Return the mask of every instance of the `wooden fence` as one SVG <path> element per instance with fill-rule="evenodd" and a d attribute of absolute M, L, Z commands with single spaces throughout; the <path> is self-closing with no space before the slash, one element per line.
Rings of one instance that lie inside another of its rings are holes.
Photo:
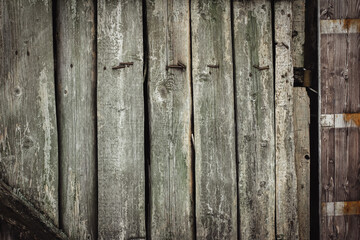
<path fill-rule="evenodd" d="M 3 226 L 1 236 L 8 239 L 33 236 L 67 238 L 57 228 L 73 239 L 310 239 L 310 213 L 309 100 L 305 87 L 294 88 L 294 69 L 304 69 L 305 13 L 305 0 L 261 0 L 241 1 L 219 0 L 145 0 L 54 1 L 48 0 L 0 0 L 0 172 L 1 176 L 0 207 L 3 220 L 15 224 L 16 229 Z M 21 208 L 11 202 L 9 198 L 18 199 Z"/>

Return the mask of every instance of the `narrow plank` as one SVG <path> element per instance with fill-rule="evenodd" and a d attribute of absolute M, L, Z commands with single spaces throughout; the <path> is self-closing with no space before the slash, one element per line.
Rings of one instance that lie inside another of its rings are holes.
<path fill-rule="evenodd" d="M 58 152 L 55 102 L 54 79 L 53 41 L 52 22 L 52 10 L 51 1 L 23 1 L 19 0 L 9 1 L 1 0 L 0 5 L 0 101 L 0 160 L 1 178 L 12 187 L 17 189 L 41 211 L 47 214 L 54 223 L 58 225 Z"/>
<path fill-rule="evenodd" d="M 309 128 L 310 120 L 310 100 L 307 94 L 306 88 L 294 88 L 293 92 L 294 106 L 294 133 L 295 153 L 297 184 L 297 192 L 298 216 L 299 224 L 299 239 L 310 239 L 310 132 Z"/>
<path fill-rule="evenodd" d="M 258 0 L 254 1 L 233 1 L 234 33 L 234 39 L 236 90 L 238 154 L 238 170 L 239 208 L 241 239 L 275 239 L 275 144 L 274 123 L 274 90 L 273 81 L 271 9 L 271 0 Z M 267 65 L 268 69 L 259 70 L 256 66 L 263 67 Z"/>
<path fill-rule="evenodd" d="M 360 0 L 349 0 L 345 1 L 331 0 L 320 0 L 320 19 L 344 19 L 349 18 L 347 19 L 356 18 L 360 18 Z"/>
<path fill-rule="evenodd" d="M 360 31 L 360 19 L 338 19 L 336 20 L 320 20 L 320 33 L 323 34 L 338 34 L 355 33 L 359 33 Z"/>
<path fill-rule="evenodd" d="M 237 187 L 236 168 L 235 123 L 233 77 L 232 43 L 231 30 L 231 14 L 230 1 L 225 0 L 219 1 L 207 1 L 193 0 L 191 4 L 192 48 L 194 107 L 194 116 L 196 191 L 196 217 L 197 239 L 237 239 Z"/>
<path fill-rule="evenodd" d="M 321 127 L 341 128 L 353 128 L 360 127 L 360 113 L 345 113 L 343 114 L 321 114 L 320 119 L 320 123 Z"/>
<path fill-rule="evenodd" d="M 335 128 L 322 128 L 321 131 L 321 177 L 321 199 L 322 203 L 327 202 L 334 202 L 335 191 L 334 187 L 335 169 Z M 333 217 L 327 217 L 321 214 L 321 239 L 331 239 L 331 236 L 334 236 L 334 227 L 333 223 L 334 219 Z"/>
<path fill-rule="evenodd" d="M 193 190 L 192 167 L 191 138 L 191 87 L 190 36 L 189 1 L 184 0 L 178 1 L 164 1 L 147 1 L 147 20 L 149 55 L 148 85 L 149 93 L 150 153 L 150 177 L 151 181 L 150 194 L 150 207 L 151 235 L 152 239 L 193 239 Z M 166 68 L 175 65 L 181 68 Z"/>
<path fill-rule="evenodd" d="M 98 1 L 98 59 L 97 63 L 98 71 L 97 107 L 98 121 L 98 219 L 98 229 L 99 239 L 124 239 L 145 237 L 145 186 L 144 133 L 144 109 L 143 76 L 144 55 L 143 48 L 142 1 L 118 1 Z M 133 62 L 129 65 L 120 65 L 119 62 Z"/>
<path fill-rule="evenodd" d="M 94 1 L 56 1 L 56 32 L 57 80 L 57 88 L 58 110 L 60 173 L 60 200 L 61 204 L 60 213 L 60 225 L 71 239 L 97 239 L 97 216 L 96 193 L 97 189 L 96 174 L 95 115 L 96 115 L 95 104 L 96 77 L 95 22 Z"/>
<path fill-rule="evenodd" d="M 325 216 L 335 216 L 354 215 L 360 215 L 360 201 L 341 201 L 339 202 L 328 202 L 322 203 L 322 214 Z"/>
<path fill-rule="evenodd" d="M 276 47 L 275 48 L 275 115 L 276 135 L 276 222 L 277 238 L 286 239 L 299 239 L 299 231 L 297 207 L 297 184 L 295 160 L 294 143 L 293 110 L 293 79 L 292 48 L 291 44 L 292 34 L 292 1 L 281 0 L 274 3 L 274 16 L 275 32 L 274 34 Z"/>
<path fill-rule="evenodd" d="M 2 233 L 11 239 L 17 240 L 22 239 L 69 239 L 53 222 L 47 215 L 37 209 L 19 190 L 8 185 L 1 180 L 0 181 L 0 222 L 5 221 L 13 226 L 11 229 L 0 229 L 0 239 L 3 239 Z M 15 227 L 18 231 L 12 231 Z M 20 238 L 16 235 L 19 234 Z"/>

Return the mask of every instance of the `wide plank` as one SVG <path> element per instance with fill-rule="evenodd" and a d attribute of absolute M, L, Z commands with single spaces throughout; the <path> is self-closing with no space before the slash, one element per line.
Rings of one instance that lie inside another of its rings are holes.
<path fill-rule="evenodd" d="M 194 234 L 193 203 L 192 153 L 191 148 L 191 96 L 190 29 L 189 1 L 185 0 L 146 1 L 147 26 L 148 34 L 148 77 L 150 144 L 150 228 L 152 239 L 192 239 Z"/>
<path fill-rule="evenodd" d="M 237 239 L 238 232 L 237 209 L 237 201 L 236 148 L 234 92 L 231 23 L 231 4 L 229 0 L 213 1 L 208 1 L 193 0 L 191 6 L 192 46 L 194 119 L 195 158 L 196 218 L 197 239 Z"/>
<path fill-rule="evenodd" d="M 236 102 L 238 154 L 238 167 L 239 209 L 240 235 L 241 239 L 275 239 L 275 146 L 274 119 L 274 99 L 272 37 L 271 0 L 256 0 L 254 1 L 233 1 L 234 31 L 234 54 L 236 86 Z"/>
<path fill-rule="evenodd" d="M 96 110 L 95 96 L 96 90 L 95 10 L 94 1 L 67 1 L 56 1 L 56 16 L 55 20 L 56 34 L 56 85 L 58 104 L 59 148 L 60 172 L 60 226 L 71 239 L 97 239 L 97 216 L 96 149 L 96 126 L 95 122 Z"/>
<path fill-rule="evenodd" d="M 40 211 L 45 213 L 57 226 L 59 213 L 58 202 L 58 147 L 54 81 L 53 34 L 52 19 L 52 1 L 42 1 L 16 0 L 12 1 L 0 0 L 0 115 L 0 160 L 1 178 L 13 188 L 17 189 Z"/>
<path fill-rule="evenodd" d="M 98 122 L 97 126 L 98 136 L 98 229 L 99 239 L 119 239 L 144 238 L 146 234 L 145 227 L 145 165 L 144 142 L 144 106 L 143 79 L 144 56 L 142 4 L 142 0 L 128 1 L 112 1 L 98 1 L 97 15 L 98 25 L 98 48 L 97 71 L 98 75 L 97 94 L 97 112 Z"/>

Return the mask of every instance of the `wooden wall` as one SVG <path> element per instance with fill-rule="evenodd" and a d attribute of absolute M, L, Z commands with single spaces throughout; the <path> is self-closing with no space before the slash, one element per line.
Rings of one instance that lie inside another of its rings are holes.
<path fill-rule="evenodd" d="M 356 0 L 348 1 L 324 1 L 320 2 L 320 63 L 321 93 L 320 110 L 321 136 L 320 140 L 321 150 L 321 239 L 360 239 L 360 233 L 360 190 L 359 180 L 360 162 L 360 153 L 359 149 L 360 137 L 360 86 L 359 82 L 360 70 L 360 1 Z"/>
<path fill-rule="evenodd" d="M 63 0 L 0 0 L 0 176 L 7 189 L 16 189 L 12 197 L 26 200 L 26 208 L 36 212 L 31 219 L 49 220 L 48 226 L 60 228 L 70 239 L 310 239 L 309 188 L 309 101 L 305 87 L 294 88 L 294 68 L 304 68 L 305 14 L 305 0 L 254 0 L 248 1 L 172 0 L 97 1 Z M 23 220 L 20 230 L 1 222 L 2 236 L 7 239 L 18 239 L 29 223 Z M 4 213 L 27 214 L 15 211 L 0 211 L 5 222 L 17 218 Z M 0 210 L 12 205 L 4 198 L 0 198 Z M 357 37 L 348 38 L 349 46 L 351 41 L 357 42 Z M 63 238 L 62 233 L 56 233 L 56 238 Z M 349 57 L 351 64 L 357 59 Z"/>

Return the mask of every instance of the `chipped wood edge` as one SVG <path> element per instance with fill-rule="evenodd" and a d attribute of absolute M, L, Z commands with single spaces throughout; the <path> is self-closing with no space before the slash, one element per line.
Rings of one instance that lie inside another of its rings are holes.
<path fill-rule="evenodd" d="M 56 227 L 49 217 L 48 217 L 35 208 L 20 192 L 15 189 L 13 189 L 1 180 L 0 181 L 0 216 L 7 222 L 29 232 L 40 239 L 69 239 L 61 230 Z"/>

